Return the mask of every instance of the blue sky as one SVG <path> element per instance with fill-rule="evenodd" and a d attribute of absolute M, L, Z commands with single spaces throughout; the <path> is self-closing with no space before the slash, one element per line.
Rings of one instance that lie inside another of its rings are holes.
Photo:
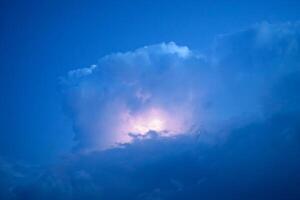
<path fill-rule="evenodd" d="M 137 190 L 141 199 L 174 198 L 173 188 L 181 192 L 179 196 L 194 192 L 190 199 L 199 197 L 193 178 L 182 178 L 186 174 L 178 167 L 168 175 L 166 184 L 162 179 L 158 191 L 154 186 L 157 180 L 145 177 L 149 182 L 139 189 L 139 171 L 148 170 L 153 176 L 170 165 L 180 163 L 184 151 L 192 161 L 186 165 L 199 177 L 196 182 L 207 182 L 206 189 L 210 191 L 217 184 L 222 185 L 235 182 L 232 177 L 231 164 L 246 179 L 237 190 L 245 195 L 245 185 L 252 183 L 253 191 L 259 190 L 258 182 L 259 174 L 249 168 L 260 170 L 267 174 L 264 180 L 270 192 L 279 185 L 271 185 L 267 168 L 274 168 L 274 173 L 283 174 L 274 178 L 282 183 L 291 175 L 279 171 L 278 162 L 283 161 L 287 164 L 283 168 L 297 174 L 299 139 L 297 120 L 299 116 L 298 94 L 299 68 L 299 19 L 300 2 L 294 1 L 162 1 L 0 1 L 0 62 L 0 86 L 1 90 L 0 107 L 0 172 L 6 175 L 15 170 L 3 170 L 21 163 L 37 166 L 54 165 L 64 169 L 80 185 L 83 178 L 90 184 L 102 185 L 109 192 L 115 179 L 111 172 L 102 174 L 106 179 L 102 182 L 96 178 L 96 182 L 89 181 L 90 176 L 101 177 L 101 173 L 93 171 L 93 164 L 106 171 L 107 165 L 123 178 L 118 188 L 131 198 Z M 174 140 L 165 137 L 156 139 L 156 132 L 149 136 L 137 135 L 124 138 L 114 132 L 147 132 L 150 126 L 160 130 L 169 129 L 171 135 L 188 132 L 195 127 L 203 127 L 205 133 L 200 136 L 200 144 L 191 144 L 189 136 L 179 135 L 179 139 Z M 196 167 L 203 166 L 203 162 L 209 162 L 209 167 L 202 169 L 214 175 L 216 163 L 226 168 L 228 175 L 206 176 L 197 171 Z M 102 150 L 113 144 L 131 141 L 132 146 L 122 152 L 109 151 L 106 155 Z M 250 131 L 268 133 L 262 136 L 253 135 L 254 139 L 260 141 L 257 150 L 247 151 L 242 146 L 255 147 Z M 72 157 L 73 153 L 80 158 L 70 163 L 68 169 L 61 167 L 62 157 Z M 120 116 L 127 112 L 131 125 L 123 127 L 124 121 L 113 117 L 116 113 Z M 0 182 L 0 189 L 12 184 L 17 188 L 18 180 L 7 178 L 7 182 Z M 245 166 L 243 162 L 258 162 L 266 160 L 275 165 L 261 165 Z M 281 188 L 282 194 L 294 190 L 297 178 L 291 180 L 291 187 Z M 94 150 L 100 154 L 95 161 L 92 153 L 82 157 L 76 154 Z M 204 147 L 206 153 L 201 161 L 193 153 Z M 25 177 L 34 177 L 40 170 L 26 169 Z M 224 144 L 224 153 L 206 146 Z M 84 199 L 88 193 L 98 196 L 99 190 L 92 191 L 78 192 Z M 145 158 L 135 160 L 135 156 L 142 157 L 137 151 L 146 151 Z M 132 189 L 125 187 L 132 176 L 134 181 Z M 278 127 L 269 125 L 280 120 L 283 125 Z M 64 190 L 62 199 L 73 198 Z M 32 188 L 30 184 L 16 193 L 22 195 L 22 191 Z M 179 151 L 171 151 L 171 145 L 178 145 Z M 281 144 L 278 138 L 284 137 L 288 143 Z M 151 151 L 161 155 L 156 158 L 151 157 Z M 240 139 L 237 132 L 245 133 L 245 138 Z M 112 194 L 106 191 L 103 196 L 109 199 Z M 34 187 L 39 195 L 43 189 Z M 128 171 L 127 165 L 138 170 Z M 203 191 L 208 199 L 215 198 Z M 276 128 L 282 132 L 270 134 Z M 160 145 L 162 154 L 155 151 Z M 267 152 L 255 158 L 250 156 Z M 225 159 L 232 159 L 237 162 L 230 163 Z M 183 189 L 185 184 L 191 187 L 187 190 Z M 132 94 L 138 95 L 138 99 L 133 99 Z M 239 150 L 250 157 L 243 157 Z M 270 147 L 275 143 L 276 149 Z M 101 159 L 107 160 L 103 165 Z M 251 180 L 251 172 L 255 178 Z M 228 181 L 222 182 L 222 177 Z M 230 197 L 230 191 L 225 196 Z M 120 129 L 111 129 L 116 126 Z"/>

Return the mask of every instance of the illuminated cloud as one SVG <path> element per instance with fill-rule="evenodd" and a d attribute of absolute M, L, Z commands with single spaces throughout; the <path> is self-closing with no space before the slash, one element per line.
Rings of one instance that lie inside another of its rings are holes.
<path fill-rule="evenodd" d="M 250 120 L 264 118 L 264 99 L 275 83 L 283 77 L 298 70 L 299 50 L 298 45 L 299 27 L 298 23 L 273 25 L 268 23 L 261 23 L 239 32 L 217 37 L 214 45 L 207 54 L 199 54 L 185 46 L 178 45 L 173 42 L 146 46 L 129 52 L 112 54 L 101 58 L 99 62 L 89 67 L 70 71 L 65 79 L 65 86 L 66 106 L 74 125 L 76 135 L 77 147 L 82 150 L 104 149 L 132 141 L 134 133 L 144 135 L 149 131 L 157 131 L 162 136 L 171 136 L 202 131 L 215 132 L 231 124 L 244 123 Z"/>
<path fill-rule="evenodd" d="M 206 78 L 206 83 L 211 85 L 208 76 L 207 64 L 203 56 L 196 55 L 187 47 L 177 45 L 173 42 L 143 47 L 131 52 L 111 54 L 101 59 L 98 64 L 87 68 L 79 69 L 69 72 L 66 82 L 67 86 L 67 105 L 71 111 L 74 122 L 77 137 L 80 145 L 93 149 L 101 149 L 111 147 L 119 143 L 126 143 L 132 140 L 132 134 L 145 134 L 149 131 L 157 131 L 163 136 L 175 135 L 188 132 L 200 125 L 199 122 L 201 111 L 205 102 L 201 102 L 201 98 L 210 91 L 203 84 Z"/>

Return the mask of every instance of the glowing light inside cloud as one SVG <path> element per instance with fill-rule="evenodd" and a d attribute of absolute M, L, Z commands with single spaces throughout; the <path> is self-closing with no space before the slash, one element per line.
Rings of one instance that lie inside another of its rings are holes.
<path fill-rule="evenodd" d="M 139 115 L 141 116 L 134 117 L 129 120 L 131 121 L 130 124 L 129 131 L 132 132 L 137 133 L 144 134 L 150 131 L 154 131 L 161 132 L 159 131 L 164 131 L 169 127 L 166 127 L 166 120 L 164 116 L 159 112 L 151 110 L 151 111 L 145 114 Z"/>
<path fill-rule="evenodd" d="M 185 131 L 187 127 L 184 122 L 184 119 L 180 117 L 180 115 L 175 116 L 169 111 L 162 108 L 156 107 L 149 107 L 151 108 L 146 108 L 142 111 L 134 112 L 135 113 L 129 112 L 123 113 L 123 120 L 119 124 L 119 129 L 117 130 L 120 134 L 117 140 L 124 142 L 128 142 L 132 139 L 127 134 L 132 133 L 142 135 L 146 135 L 149 131 L 153 131 L 157 132 L 163 136 L 168 136 L 180 134 Z"/>
<path fill-rule="evenodd" d="M 71 71 L 66 82 L 69 88 L 68 93 L 70 100 L 70 109 L 74 113 L 74 122 L 76 125 L 76 134 L 82 148 L 91 149 L 105 149 L 118 144 L 131 142 L 135 137 L 147 138 L 152 134 L 146 134 L 151 131 L 157 132 L 161 136 L 172 136 L 189 132 L 198 121 L 199 97 L 202 93 L 198 88 L 202 75 L 199 70 L 193 66 L 199 62 L 197 57 L 186 47 L 179 46 L 172 42 L 166 44 L 164 43 L 141 48 L 131 52 L 113 54 L 102 58 L 98 64 L 90 67 Z"/>

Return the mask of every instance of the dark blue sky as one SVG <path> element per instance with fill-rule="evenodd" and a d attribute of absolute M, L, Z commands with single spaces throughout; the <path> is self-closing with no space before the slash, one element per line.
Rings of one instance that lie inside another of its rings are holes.
<path fill-rule="evenodd" d="M 224 33 L 230 33 L 260 22 L 267 21 L 273 23 L 299 20 L 300 1 L 294 1 L 225 1 L 193 1 L 189 0 L 181 1 L 43 1 L 18 1 L 2 0 L 0 7 L 1 28 L 0 39 L 0 52 L 1 65 L 0 69 L 1 93 L 0 103 L 1 113 L 0 156 L 10 159 L 23 160 L 27 162 L 44 163 L 67 151 L 72 145 L 73 133 L 70 121 L 63 113 L 61 104 L 62 100 L 60 92 L 59 77 L 63 76 L 71 69 L 89 66 L 106 54 L 131 50 L 146 45 L 163 42 L 174 41 L 180 45 L 186 45 L 191 49 L 201 51 L 209 48 L 217 34 Z"/>

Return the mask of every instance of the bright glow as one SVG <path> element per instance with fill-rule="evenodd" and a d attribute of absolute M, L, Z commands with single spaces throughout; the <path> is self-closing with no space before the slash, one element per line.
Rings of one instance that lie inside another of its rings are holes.
<path fill-rule="evenodd" d="M 172 112 L 168 112 L 158 107 L 150 107 L 152 108 L 145 109 L 141 111 L 135 112 L 134 113 L 130 112 L 123 113 L 122 121 L 120 124 L 120 128 L 118 132 L 123 133 L 122 136 L 125 137 L 130 133 L 135 133 L 143 135 L 150 131 L 154 131 L 159 132 L 164 135 L 174 135 L 184 131 L 184 120 L 178 117 L 179 115 L 172 115 Z"/>
<path fill-rule="evenodd" d="M 134 132 L 143 133 L 141 134 L 147 133 L 147 132 L 152 130 L 153 131 L 163 131 L 164 127 L 164 123 L 161 119 L 157 118 L 153 118 L 153 119 L 140 120 L 134 123 L 132 129 L 133 127 L 133 132 Z"/>
<path fill-rule="evenodd" d="M 190 121 L 190 113 L 185 110 L 186 106 L 178 106 L 173 109 L 169 107 L 162 108 L 161 106 L 149 106 L 139 110 L 133 111 L 124 106 L 117 115 L 114 115 L 115 124 L 110 131 L 116 133 L 111 140 L 113 144 L 123 143 L 127 143 L 132 141 L 133 139 L 132 135 L 147 136 L 147 132 L 153 131 L 157 132 L 161 136 L 174 136 L 179 134 L 186 133 L 191 126 L 189 123 Z"/>
<path fill-rule="evenodd" d="M 133 116 L 130 116 L 129 120 L 129 124 L 128 131 L 130 132 L 144 134 L 150 131 L 156 131 L 158 132 L 163 131 L 167 128 L 166 125 L 167 119 L 163 112 L 157 109 L 150 109 L 150 110 L 137 114 Z"/>

